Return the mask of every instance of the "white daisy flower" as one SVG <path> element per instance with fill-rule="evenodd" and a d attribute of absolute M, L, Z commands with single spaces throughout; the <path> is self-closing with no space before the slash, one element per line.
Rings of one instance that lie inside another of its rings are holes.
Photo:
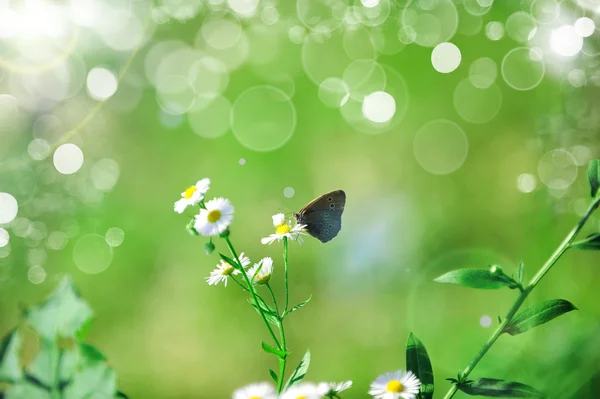
<path fill-rule="evenodd" d="M 338 397 L 338 394 L 343 391 L 350 388 L 352 385 L 352 381 L 346 381 L 338 383 L 332 382 L 323 382 L 318 384 L 318 389 L 319 393 L 325 397 L 333 398 Z"/>
<path fill-rule="evenodd" d="M 305 225 L 295 224 L 293 227 L 291 220 L 286 220 L 284 214 L 280 213 L 272 216 L 273 224 L 275 227 L 275 233 L 261 239 L 261 244 L 270 244 L 276 241 L 281 241 L 284 237 L 288 237 L 291 240 L 295 240 L 297 239 L 299 243 L 303 243 L 302 242 L 301 234 L 306 234 L 304 230 Z"/>
<path fill-rule="evenodd" d="M 222 282 L 226 287 L 230 275 L 236 275 L 242 273 L 233 266 L 223 260 L 222 259 L 215 269 L 211 271 L 210 276 L 205 278 L 209 285 L 216 285 Z M 242 267 L 245 267 L 250 264 L 250 259 L 242 253 L 241 253 L 239 257 Z"/>
<path fill-rule="evenodd" d="M 273 271 L 273 260 L 269 257 L 265 257 L 258 263 L 253 266 L 248 272 L 248 276 L 253 283 L 263 285 L 268 283 L 272 275 Z"/>
<path fill-rule="evenodd" d="M 405 371 L 399 370 L 395 372 L 389 372 L 379 376 L 371 385 L 369 393 L 371 395 L 376 399 L 415 399 L 420 390 L 421 381 L 410 371 Z"/>
<path fill-rule="evenodd" d="M 300 383 L 291 387 L 281 394 L 280 399 L 319 399 L 323 398 L 315 384 L 306 382 L 307 383 Z"/>
<path fill-rule="evenodd" d="M 275 388 L 270 384 L 265 382 L 248 385 L 238 389 L 234 392 L 232 398 L 235 399 L 276 399 Z"/>
<path fill-rule="evenodd" d="M 201 209 L 199 214 L 195 218 L 194 228 L 199 233 L 206 236 L 212 236 L 222 234 L 229 226 L 233 219 L 234 207 L 228 199 L 222 198 L 216 198 L 205 203 L 206 209 Z"/>
<path fill-rule="evenodd" d="M 188 187 L 185 191 L 181 193 L 182 198 L 174 203 L 174 208 L 175 212 L 181 214 L 188 206 L 197 204 L 204 199 L 204 194 L 208 191 L 210 184 L 210 178 L 204 178 L 200 180 L 193 186 Z"/>

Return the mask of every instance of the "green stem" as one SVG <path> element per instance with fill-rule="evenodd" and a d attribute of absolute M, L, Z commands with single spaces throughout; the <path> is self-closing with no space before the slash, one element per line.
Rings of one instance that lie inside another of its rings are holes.
<path fill-rule="evenodd" d="M 285 334 L 283 323 L 283 318 L 284 317 L 280 316 L 278 305 L 273 291 L 270 285 L 268 283 L 267 287 L 271 295 L 279 320 L 279 325 L 280 337 L 283 347 L 283 351 L 287 354 L 287 349 Z M 283 388 L 287 359 L 287 355 L 283 358 L 284 359 L 280 359 L 279 368 L 279 376 L 277 386 L 277 393 L 280 394 Z"/>
<path fill-rule="evenodd" d="M 594 212 L 600 205 L 600 195 L 591 204 L 584 215 L 573 229 L 569 233 L 550 257 L 544 264 L 521 293 L 509 310 L 504 320 L 498 327 L 487 341 L 468 366 L 461 373 L 462 378 L 466 379 L 480 361 L 493 345 L 502 333 L 507 324 L 511 322 L 513 318 L 528 296 L 541 280 L 568 249 L 576 237 Z M 444 399 L 448 399 L 452 398 L 459 388 L 454 383 L 444 397 Z"/>
<path fill-rule="evenodd" d="M 282 350 L 282 348 L 270 325 L 258 300 L 258 295 L 245 270 L 242 266 L 238 256 L 232 245 L 230 240 L 228 236 L 223 237 L 231 253 L 235 260 L 241 268 L 240 270 L 244 280 L 247 285 L 249 291 L 256 307 L 268 330 L 272 338 L 278 349 Z"/>
<path fill-rule="evenodd" d="M 287 237 L 283 237 L 284 251 L 283 255 L 284 263 L 284 270 L 285 292 L 285 305 L 283 315 L 284 318 L 287 313 L 289 305 L 289 294 L 288 271 L 288 239 Z"/>

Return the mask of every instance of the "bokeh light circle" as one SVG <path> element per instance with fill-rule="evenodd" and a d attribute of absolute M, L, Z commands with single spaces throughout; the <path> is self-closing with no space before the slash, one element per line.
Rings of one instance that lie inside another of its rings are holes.
<path fill-rule="evenodd" d="M 498 72 L 498 66 L 492 59 L 483 57 L 478 59 L 473 62 L 469 68 L 469 79 L 474 86 L 482 89 L 490 87 L 496 80 Z"/>
<path fill-rule="evenodd" d="M 40 284 L 44 282 L 46 278 L 47 274 L 45 270 L 42 266 L 34 266 L 30 268 L 29 269 L 27 275 L 28 276 L 28 280 L 33 284 Z"/>
<path fill-rule="evenodd" d="M 350 90 L 347 84 L 342 79 L 331 77 L 326 79 L 319 85 L 318 96 L 322 103 L 328 107 L 333 108 L 338 108 L 344 105 L 350 96 Z"/>
<path fill-rule="evenodd" d="M 285 189 L 284 187 L 283 193 L 286 198 L 291 198 L 295 195 L 295 191 L 293 187 L 286 187 Z"/>
<path fill-rule="evenodd" d="M 462 56 L 460 51 L 458 47 L 451 43 L 446 42 L 438 45 L 433 49 L 431 57 L 431 61 L 434 68 L 437 71 L 441 73 L 449 73 L 457 69 L 460 64 Z"/>
<path fill-rule="evenodd" d="M 0 228 L 0 248 L 2 248 L 9 244 L 10 238 L 9 232 L 5 229 L 4 228 Z M 1 215 L 1 210 L 0 213 Z"/>
<path fill-rule="evenodd" d="M 558 55 L 566 57 L 572 57 L 578 54 L 582 50 L 584 42 L 583 37 L 579 35 L 575 27 L 570 25 L 564 25 L 552 30 L 549 40 L 551 49 Z"/>
<path fill-rule="evenodd" d="M 76 266 L 82 271 L 88 274 L 97 274 L 106 270 L 111 264 L 113 256 L 112 249 L 106 241 L 105 237 L 95 234 L 89 234 L 83 236 L 78 239 L 73 248 L 73 260 Z"/>
<path fill-rule="evenodd" d="M 86 82 L 89 95 L 96 100 L 106 100 L 116 93 L 118 86 L 118 80 L 114 72 L 104 67 L 95 67 L 89 71 Z"/>
<path fill-rule="evenodd" d="M 539 85 L 543 79 L 545 74 L 545 65 L 541 56 L 535 54 L 537 50 L 533 50 L 526 47 L 520 47 L 512 50 L 505 56 L 502 62 L 501 69 L 502 75 L 506 83 L 515 90 L 524 91 L 531 90 Z"/>
<path fill-rule="evenodd" d="M 458 27 L 458 13 L 454 3 L 450 0 L 438 0 L 427 3 L 427 7 L 422 7 L 423 1 L 410 0 L 405 6 L 401 17 L 402 25 L 413 29 L 415 33 L 415 43 L 427 47 L 432 47 L 440 43 L 450 40 L 455 33 Z"/>
<path fill-rule="evenodd" d="M 61 231 L 52 231 L 49 235 L 46 241 L 46 246 L 50 249 L 58 251 L 59 250 L 64 249 L 68 241 L 68 237 L 67 234 Z"/>
<path fill-rule="evenodd" d="M 540 179 L 548 188 L 558 190 L 568 189 L 578 176 L 578 168 L 576 159 L 570 152 L 563 149 L 555 149 L 550 151 L 549 151 L 542 156 L 538 164 L 538 174 Z"/>
<path fill-rule="evenodd" d="M 342 79 L 348 85 L 350 93 L 350 97 L 358 101 L 362 101 L 365 96 L 377 91 L 383 91 L 386 85 L 387 77 L 383 66 L 374 60 L 366 59 L 354 60 L 344 71 Z"/>
<path fill-rule="evenodd" d="M 102 191 L 111 191 L 116 184 L 120 176 L 120 169 L 119 164 L 114 160 L 107 157 L 96 162 L 91 168 L 90 175 L 94 187 Z"/>
<path fill-rule="evenodd" d="M 317 34 L 312 34 L 307 36 L 302 46 L 302 64 L 304 71 L 309 79 L 318 86 L 326 79 L 333 77 L 342 77 L 344 71 L 351 62 L 353 61 L 344 50 L 343 40 L 343 36 L 337 32 L 328 37 Z"/>
<path fill-rule="evenodd" d="M 46 140 L 37 138 L 31 141 L 28 146 L 28 153 L 33 160 L 43 160 L 49 155 L 50 151 L 50 144 Z"/>
<path fill-rule="evenodd" d="M 522 11 L 518 11 L 509 16 L 506 23 L 505 28 L 508 35 L 510 37 L 514 40 L 520 43 L 527 43 L 537 28 L 536 20 L 529 13 Z"/>
<path fill-rule="evenodd" d="M 492 5 L 492 1 L 472 0 L 463 0 L 463 5 L 466 11 L 470 14 L 474 16 L 480 16 L 485 14 L 491 9 Z"/>
<path fill-rule="evenodd" d="M 156 90 L 158 105 L 166 112 L 173 115 L 181 115 L 188 111 L 193 106 L 196 99 L 196 94 L 194 88 L 191 83 L 186 77 L 177 75 L 169 75 L 159 80 Z"/>
<path fill-rule="evenodd" d="M 413 149 L 415 157 L 420 166 L 428 172 L 437 175 L 444 175 L 449 174 L 459 169 L 467 158 L 468 150 L 468 140 L 466 135 L 460 126 L 453 122 L 448 120 L 434 120 L 422 126 L 416 134 L 413 145 Z"/>
<path fill-rule="evenodd" d="M 57 171 L 62 174 L 66 174 L 66 175 L 75 173 L 82 167 L 84 160 L 84 155 L 80 148 L 76 144 L 68 143 L 58 147 L 54 153 L 53 160 L 54 165 Z"/>
<path fill-rule="evenodd" d="M 501 22 L 497 21 L 491 21 L 493 22 L 489 22 L 486 26 L 486 35 L 489 39 L 493 41 L 497 41 L 503 38 L 505 33 L 505 29 L 503 24 Z"/>
<path fill-rule="evenodd" d="M 502 103 L 502 94 L 498 86 L 493 84 L 486 88 L 479 88 L 473 85 L 470 79 L 466 79 L 458 84 L 454 92 L 453 100 L 455 108 L 458 114 L 466 121 L 479 124 L 488 122 L 494 118 L 500 110 Z"/>
<path fill-rule="evenodd" d="M 394 99 L 390 94 L 383 91 L 376 91 L 364 97 L 362 107 L 362 114 L 369 120 L 376 123 L 386 123 L 392 119 L 396 111 L 396 104 Z"/>
<path fill-rule="evenodd" d="M 105 235 L 105 239 L 108 244 L 112 247 L 117 247 L 121 245 L 123 243 L 124 239 L 124 235 L 125 235 L 123 230 L 117 227 L 112 227 L 107 230 L 107 231 Z"/>
<path fill-rule="evenodd" d="M 299 20 L 309 29 L 320 32 L 331 32 L 336 29 L 341 25 L 347 6 L 345 0 L 330 0 L 326 1 L 320 0 L 296 0 L 296 13 Z"/>
<path fill-rule="evenodd" d="M 517 186 L 518 190 L 524 193 L 531 193 L 536 189 L 537 183 L 536 177 L 534 175 L 527 173 L 518 176 L 517 181 Z"/>
<path fill-rule="evenodd" d="M 296 111 L 294 105 L 283 91 L 274 87 L 264 85 L 250 88 L 239 95 L 234 102 L 231 111 L 231 127 L 236 138 L 243 146 L 256 151 L 271 151 L 281 147 L 290 140 L 296 127 Z"/>
<path fill-rule="evenodd" d="M 576 33 L 582 37 L 588 37 L 592 35 L 596 30 L 596 26 L 594 20 L 587 17 L 583 17 L 576 20 L 574 26 Z M 600 12 L 600 7 L 599 10 Z"/>
<path fill-rule="evenodd" d="M 0 224 L 4 224 L 12 222 L 16 217 L 18 212 L 19 206 L 17 200 L 10 193 L 0 192 Z"/>

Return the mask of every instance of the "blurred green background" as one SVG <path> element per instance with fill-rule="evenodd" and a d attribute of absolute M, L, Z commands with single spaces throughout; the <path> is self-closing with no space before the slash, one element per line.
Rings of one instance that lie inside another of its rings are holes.
<path fill-rule="evenodd" d="M 291 244 L 291 302 L 298 303 L 313 294 L 312 303 L 286 320 L 293 365 L 309 347 L 314 357 L 307 378 L 312 381 L 354 380 L 349 398 L 367 398 L 368 384 L 381 373 L 405 367 L 404 347 L 410 331 L 424 341 L 433 363 L 438 397 L 449 388 L 446 377 L 452 377 L 471 360 L 515 298 L 513 291 L 480 291 L 432 283 L 433 278 L 455 268 L 499 264 L 512 273 L 522 259 L 530 279 L 587 208 L 589 193 L 584 171 L 589 160 L 599 157 L 599 8 L 593 0 L 465 1 L 219 0 L 110 1 L 88 0 L 81 2 L 22 1 L 0 3 L 0 194 L 0 330 L 4 333 L 17 323 L 20 303 L 33 304 L 43 299 L 63 274 L 70 274 L 96 313 L 89 340 L 105 352 L 119 376 L 119 388 L 133 398 L 226 398 L 240 385 L 269 379 L 267 369 L 277 366 L 259 347 L 268 334 L 236 285 L 209 287 L 204 281 L 219 259 L 203 253 L 204 238 L 190 236 L 184 228 L 194 212 L 178 215 L 171 208 L 185 188 L 205 176 L 213 181 L 208 195 L 230 198 L 236 210 L 231 236 L 235 246 L 256 261 L 266 255 L 275 258 L 275 287 L 282 294 L 282 245 L 261 246 L 260 238 L 272 233 L 271 214 L 294 211 L 325 191 L 344 188 L 348 197 L 340 235 L 326 246 L 309 237 L 303 245 Z M 598 254 L 568 252 L 525 303 L 565 297 L 580 309 L 521 336 L 501 338 L 471 376 L 500 378 L 527 383 L 557 398 L 593 398 L 600 388 L 600 303 L 598 299 Z M 593 217 L 585 233 L 600 229 L 600 217 Z"/>

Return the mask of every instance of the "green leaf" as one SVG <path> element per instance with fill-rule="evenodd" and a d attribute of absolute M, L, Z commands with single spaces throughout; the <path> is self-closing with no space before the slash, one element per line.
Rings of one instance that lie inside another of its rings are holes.
<path fill-rule="evenodd" d="M 104 363 L 98 363 L 89 366 L 77 371 L 72 382 L 65 388 L 64 392 L 63 399 L 81 399 L 91 397 L 97 398 L 108 397 L 114 397 L 117 393 L 115 371 Z"/>
<path fill-rule="evenodd" d="M 308 299 L 301 303 L 292 307 L 287 313 L 288 314 L 289 314 L 303 307 L 307 304 L 309 303 L 312 298 L 312 294 Z"/>
<path fill-rule="evenodd" d="M 302 381 L 306 374 L 309 368 L 311 355 L 308 349 L 301 361 L 288 380 L 285 385 L 284 390 L 286 390 L 290 387 Z"/>
<path fill-rule="evenodd" d="M 431 363 L 426 350 L 422 342 L 417 337 L 410 333 L 406 347 L 406 369 L 414 373 L 418 377 L 421 382 L 421 399 L 430 399 L 433 397 L 434 389 L 434 378 Z"/>
<path fill-rule="evenodd" d="M 518 277 L 518 282 L 521 284 L 523 284 L 524 280 L 524 271 L 525 267 L 524 262 L 521 261 L 519 265 L 518 266 L 518 273 L 517 271 Z"/>
<path fill-rule="evenodd" d="M 560 299 L 555 299 L 536 304 L 526 309 L 519 311 L 514 317 L 506 326 L 503 332 L 505 332 L 511 335 L 517 335 L 539 325 L 546 323 L 563 314 L 577 309 L 573 304 L 568 301 Z"/>
<path fill-rule="evenodd" d="M 597 233 L 590 235 L 584 239 L 571 244 L 571 247 L 582 250 L 600 250 L 600 233 Z"/>
<path fill-rule="evenodd" d="M 237 269 L 241 269 L 241 266 L 234 260 L 220 253 L 219 254 L 219 255 L 223 261 L 224 261 L 232 266 Z"/>
<path fill-rule="evenodd" d="M 59 349 L 54 341 L 49 341 L 42 338 L 40 341 L 40 347 L 32 363 L 28 365 L 27 369 L 28 373 L 45 386 L 50 387 L 55 386 L 58 379 L 57 376 L 58 367 L 60 359 Z"/>
<path fill-rule="evenodd" d="M 279 319 L 277 313 L 268 306 L 265 302 L 260 299 L 258 301 L 263 312 L 268 322 L 272 324 L 277 326 L 279 322 Z M 251 298 L 247 300 L 253 308 L 260 314 L 260 313 L 259 309 Z"/>
<path fill-rule="evenodd" d="M 269 369 L 269 373 L 271 377 L 274 381 L 276 383 L 278 383 L 278 377 L 276 373 L 271 369 Z"/>
<path fill-rule="evenodd" d="M 435 279 L 434 281 L 442 283 L 449 283 L 456 284 L 472 288 L 485 289 L 496 289 L 510 286 L 510 283 L 499 276 L 492 274 L 489 270 L 481 269 L 461 269 L 449 272 Z"/>
<path fill-rule="evenodd" d="M 26 318 L 34 330 L 42 337 L 50 341 L 54 341 L 58 336 L 67 337 L 75 337 L 77 333 L 93 315 L 91 308 L 80 296 L 69 277 L 66 277 L 61 280 L 58 287 L 49 297 L 45 302 L 27 312 Z"/>
<path fill-rule="evenodd" d="M 456 386 L 462 391 L 470 395 L 476 395 L 490 397 L 524 397 L 543 398 L 546 396 L 539 391 L 527 385 L 520 383 L 501 380 L 497 379 L 483 378 L 467 383 L 460 383 Z"/>
<path fill-rule="evenodd" d="M 261 344 L 264 351 L 266 352 L 274 355 L 280 359 L 284 359 L 287 355 L 285 352 L 279 349 L 273 347 L 269 345 L 264 342 L 261 343 Z"/>
<path fill-rule="evenodd" d="M 588 180 L 590 185 L 591 191 L 591 197 L 594 198 L 597 194 L 600 188 L 600 160 L 598 159 L 590 161 L 588 169 Z"/>
<path fill-rule="evenodd" d="M 120 391 L 117 391 L 116 396 L 115 394 L 115 398 L 120 398 L 129 399 L 129 397 L 124 393 Z"/>
<path fill-rule="evenodd" d="M 29 382 L 24 381 L 11 386 L 8 389 L 4 394 L 4 399 L 51 399 L 51 394 L 46 390 Z"/>
<path fill-rule="evenodd" d="M 21 348 L 22 340 L 17 329 L 15 329 L 5 336 L 0 343 L 0 381 L 9 381 L 14 382 L 21 379 L 23 375 L 20 364 L 19 352 Z"/>

